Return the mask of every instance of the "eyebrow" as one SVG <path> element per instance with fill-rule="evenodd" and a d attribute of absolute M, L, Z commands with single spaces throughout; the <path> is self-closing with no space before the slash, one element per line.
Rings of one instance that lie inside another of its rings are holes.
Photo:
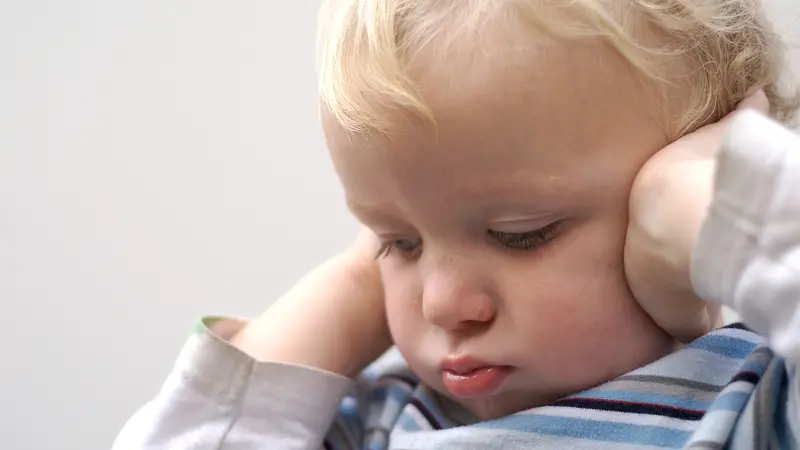
<path fill-rule="evenodd" d="M 347 209 L 357 217 L 361 213 L 373 216 L 381 216 L 389 218 L 394 218 L 396 215 L 397 206 L 391 202 L 355 202 L 347 199 L 346 203 Z"/>

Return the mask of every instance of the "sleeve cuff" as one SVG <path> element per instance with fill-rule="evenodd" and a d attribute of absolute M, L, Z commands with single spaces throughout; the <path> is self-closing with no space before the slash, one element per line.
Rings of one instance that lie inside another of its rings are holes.
<path fill-rule="evenodd" d="M 342 376 L 314 368 L 273 362 L 259 362 L 229 343 L 228 339 L 246 324 L 245 320 L 217 317 L 207 317 L 200 320 L 182 351 L 168 383 L 176 383 L 218 404 L 235 406 L 239 411 L 239 420 L 250 418 L 261 421 L 271 421 L 274 429 L 280 429 L 280 423 L 284 423 L 287 427 L 296 428 L 300 425 L 316 435 L 324 435 L 335 417 L 339 403 L 352 387 L 353 381 Z"/>
<path fill-rule="evenodd" d="M 735 291 L 743 272 L 758 250 L 758 238 L 771 214 L 770 210 L 783 167 L 787 143 L 793 143 L 796 138 L 790 131 L 772 120 L 753 111 L 743 111 L 733 120 L 719 154 L 712 201 L 693 252 L 691 268 L 691 279 L 693 287 L 698 295 L 707 300 L 721 302 L 739 311 L 739 305 L 735 305 Z"/>

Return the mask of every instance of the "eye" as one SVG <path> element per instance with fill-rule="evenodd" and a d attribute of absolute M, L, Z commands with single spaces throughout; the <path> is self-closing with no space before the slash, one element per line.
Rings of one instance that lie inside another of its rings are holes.
<path fill-rule="evenodd" d="M 522 233 L 510 233 L 493 230 L 488 230 L 487 233 L 500 245 L 505 249 L 517 251 L 528 251 L 533 250 L 547 243 L 557 237 L 561 228 L 562 222 L 558 221 L 539 229 Z"/>
<path fill-rule="evenodd" d="M 376 256 L 376 259 L 385 258 L 394 251 L 397 251 L 401 253 L 406 257 L 410 258 L 416 256 L 416 253 L 421 249 L 422 241 L 420 238 L 411 238 L 407 239 L 397 239 L 382 244 Z"/>

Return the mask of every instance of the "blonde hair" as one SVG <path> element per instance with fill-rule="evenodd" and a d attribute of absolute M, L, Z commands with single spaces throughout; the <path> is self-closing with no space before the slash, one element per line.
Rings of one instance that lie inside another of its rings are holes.
<path fill-rule="evenodd" d="M 446 32 L 450 41 L 467 38 L 504 12 L 548 36 L 562 39 L 603 38 L 642 75 L 662 87 L 663 101 L 668 102 L 667 86 L 689 89 L 678 113 L 674 113 L 667 131 L 673 139 L 719 119 L 734 109 L 738 103 L 756 90 L 763 89 L 770 100 L 772 115 L 787 123 L 800 104 L 798 95 L 788 95 L 778 87 L 785 53 L 779 37 L 772 29 L 760 7 L 760 0 L 566 0 L 557 2 L 540 0 L 328 0 L 321 12 L 319 75 L 319 91 L 323 107 L 347 130 L 354 132 L 374 130 L 385 132 L 391 125 L 387 111 L 397 110 L 411 113 L 431 123 L 436 120 L 408 70 L 411 62 L 424 48 L 436 45 Z M 682 62 L 683 69 L 675 70 L 675 60 Z"/>

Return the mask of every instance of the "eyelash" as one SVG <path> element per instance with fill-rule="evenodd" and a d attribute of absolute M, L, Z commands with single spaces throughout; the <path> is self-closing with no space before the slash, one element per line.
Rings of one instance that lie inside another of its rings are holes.
<path fill-rule="evenodd" d="M 532 251 L 551 241 L 559 235 L 563 223 L 559 221 L 547 225 L 539 229 L 522 233 L 509 233 L 492 230 L 488 230 L 487 234 L 491 237 L 502 247 L 507 250 L 514 251 Z M 388 257 L 394 249 L 407 254 L 418 251 L 422 244 L 421 239 L 398 239 L 382 244 L 379 250 L 375 256 L 375 260 Z M 408 241 L 420 241 L 410 249 L 402 250 L 397 247 L 403 243 Z"/>
<path fill-rule="evenodd" d="M 421 244 L 421 239 L 399 239 L 388 242 L 382 244 L 379 250 L 375 256 L 375 259 L 379 259 L 387 257 L 391 253 L 393 249 L 397 249 L 404 253 L 411 253 L 412 251 L 416 251 Z M 414 240 L 419 241 L 414 249 L 410 250 L 402 250 L 398 248 L 399 244 L 406 241 L 411 241 L 409 240 Z"/>
<path fill-rule="evenodd" d="M 522 233 L 509 233 L 492 230 L 487 232 L 500 246 L 507 250 L 514 251 L 532 251 L 548 243 L 558 236 L 561 230 L 563 224 L 560 220 L 547 225 L 539 229 Z"/>

